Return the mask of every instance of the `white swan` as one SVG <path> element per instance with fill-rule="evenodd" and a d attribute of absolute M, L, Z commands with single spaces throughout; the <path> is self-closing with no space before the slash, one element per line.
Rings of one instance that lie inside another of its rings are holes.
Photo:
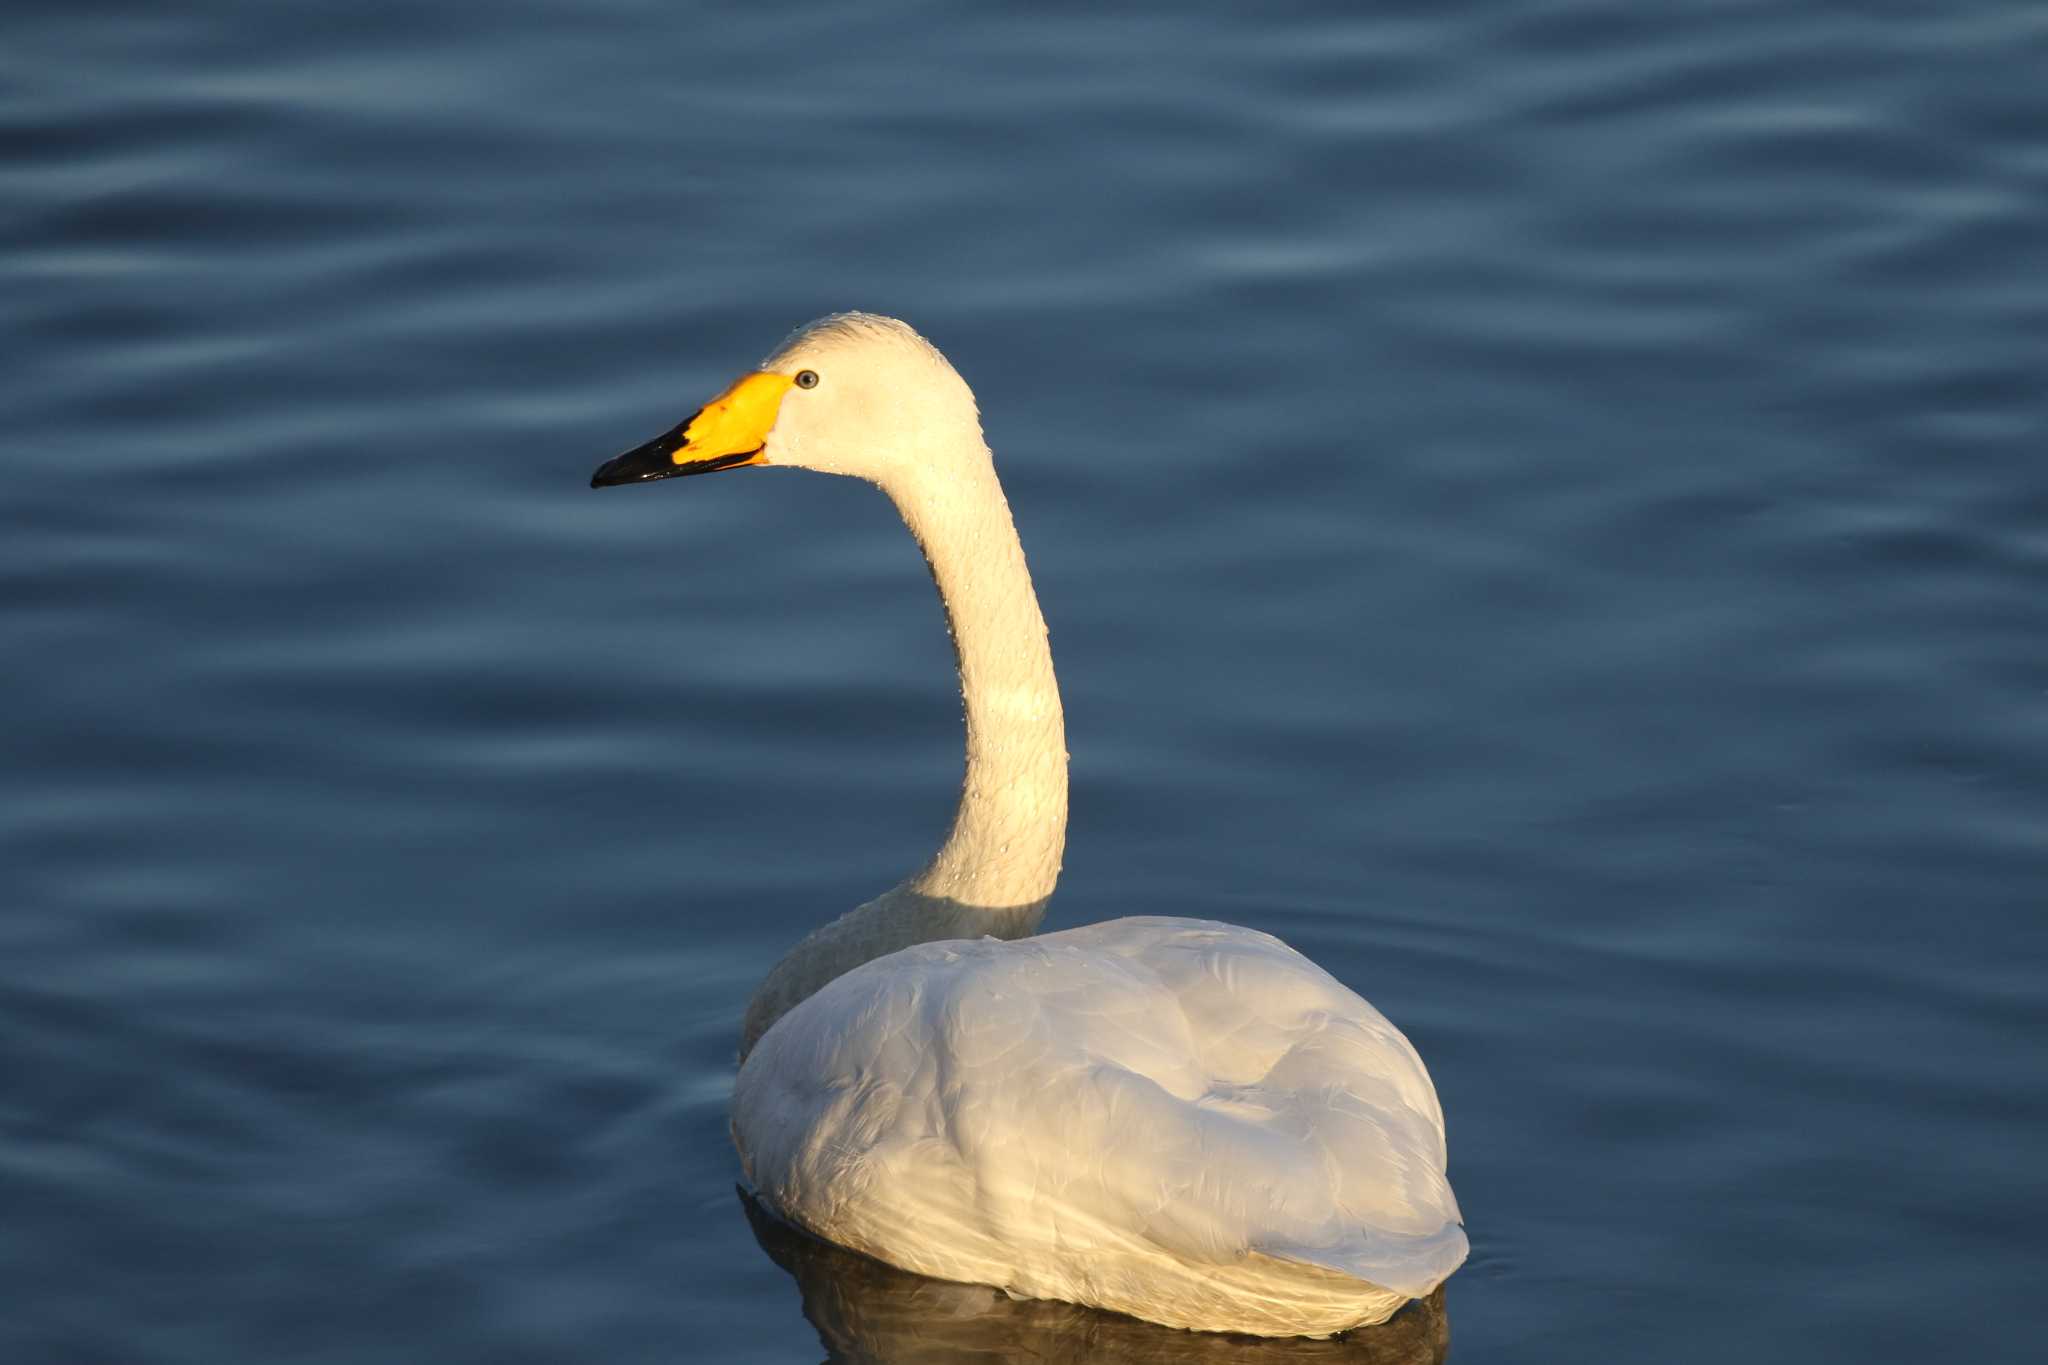
<path fill-rule="evenodd" d="M 999 1286 L 1015 1296 L 1080 1302 L 1180 1328 L 1318 1337 L 1388 1318 L 1406 1300 L 1427 1295 L 1463 1261 L 1468 1247 L 1446 1174 L 1442 1114 L 1424 1065 L 1402 1034 L 1364 1000 L 1269 934 L 1208 921 L 1134 917 L 1032 938 L 1059 873 L 1068 801 L 1063 719 L 1042 616 L 969 388 L 931 344 L 895 319 L 848 313 L 815 321 L 681 425 L 599 468 L 594 487 L 767 463 L 867 478 L 889 494 L 926 556 L 953 630 L 966 715 L 965 786 L 949 837 L 928 866 L 897 887 L 808 936 L 773 969 L 748 1008 L 730 1122 L 746 1176 L 776 1211 L 828 1240 L 927 1276 Z"/>

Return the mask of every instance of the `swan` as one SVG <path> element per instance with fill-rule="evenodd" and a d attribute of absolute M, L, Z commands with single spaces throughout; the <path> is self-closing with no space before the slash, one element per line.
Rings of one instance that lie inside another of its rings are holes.
<path fill-rule="evenodd" d="M 1137 916 L 1034 937 L 1060 870 L 1067 814 L 1067 747 L 1045 624 L 970 388 L 935 347 L 900 320 L 850 312 L 813 321 L 679 425 L 599 467 L 593 488 L 757 466 L 802 468 L 867 479 L 888 494 L 924 553 L 952 632 L 965 713 L 966 775 L 954 822 L 937 854 L 908 880 L 808 935 L 771 970 L 745 1012 L 729 1125 L 746 1180 L 775 1214 L 828 1241 L 927 1277 L 998 1287 L 1014 1298 L 1068 1301 L 1185 1329 L 1318 1338 L 1387 1319 L 1408 1300 L 1429 1296 L 1464 1260 L 1468 1245 L 1448 1178 L 1442 1113 L 1426 1068 L 1408 1040 L 1371 1005 L 1273 935 L 1200 919 Z"/>

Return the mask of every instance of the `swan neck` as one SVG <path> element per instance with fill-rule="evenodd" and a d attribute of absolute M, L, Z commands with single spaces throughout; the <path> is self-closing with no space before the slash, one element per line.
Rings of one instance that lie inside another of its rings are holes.
<path fill-rule="evenodd" d="M 966 758 L 962 795 L 947 839 L 930 863 L 905 889 L 986 914 L 986 924 L 955 927 L 1012 938 L 1034 930 L 1061 868 L 1067 811 L 1067 758 L 1063 714 L 1044 622 L 1009 508 L 990 460 L 947 462 L 947 479 L 892 495 L 927 559 L 952 635 L 965 716 Z M 962 463 L 974 471 L 972 477 L 960 477 Z"/>
<path fill-rule="evenodd" d="M 773 1022 L 838 976 L 880 956 L 926 941 L 991 936 L 1012 940 L 1035 932 L 1061 869 L 1067 813 L 1067 762 L 1063 718 L 1045 627 L 1006 500 L 977 433 L 972 438 L 981 457 L 932 461 L 946 476 L 903 487 L 885 487 L 923 551 L 943 604 L 954 644 L 966 724 L 966 762 L 962 793 L 947 839 L 923 869 L 893 889 L 815 931 L 778 963 L 748 1005 L 739 1052 L 743 1061 Z"/>

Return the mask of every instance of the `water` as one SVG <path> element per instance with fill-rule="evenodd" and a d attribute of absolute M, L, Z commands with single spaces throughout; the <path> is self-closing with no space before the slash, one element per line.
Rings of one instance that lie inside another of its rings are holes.
<path fill-rule="evenodd" d="M 0 45 L 0 396 L 9 458 L 0 488 L 0 887 L 0 1355 L 11 1361 L 813 1360 L 827 1347 L 946 1358 L 927 1330 L 1050 1358 L 1169 1357 L 1188 1340 L 975 1300 L 756 1245 L 722 1123 L 739 1010 L 763 970 L 798 935 L 917 864 L 950 814 L 960 753 L 948 647 L 916 549 L 872 490 L 815 476 L 746 474 L 595 495 L 589 468 L 678 419 L 804 318 L 854 305 L 911 318 L 976 385 L 1052 626 L 1074 750 L 1074 828 L 1053 927 L 1138 911 L 1218 916 L 1280 933 L 1372 998 L 1412 1035 L 1438 1079 L 1475 1253 L 1443 1305 L 1457 1361 L 2022 1359 L 2048 1329 L 2041 1136 L 2048 1122 L 2048 103 L 2039 5 L 1583 4 L 971 12 L 942 6 L 15 5 Z"/>

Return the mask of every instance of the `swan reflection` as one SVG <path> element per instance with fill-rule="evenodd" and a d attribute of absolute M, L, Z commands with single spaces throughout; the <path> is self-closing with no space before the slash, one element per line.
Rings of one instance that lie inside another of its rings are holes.
<path fill-rule="evenodd" d="M 1010 1299 L 997 1289 L 920 1277 L 820 1241 L 781 1222 L 741 1188 L 739 1198 L 763 1251 L 798 1282 L 805 1315 L 818 1332 L 829 1361 L 865 1365 L 947 1365 L 962 1361 L 1057 1365 L 1061 1362 L 1228 1362 L 1256 1365 L 1438 1365 L 1448 1352 L 1449 1332 L 1441 1286 L 1427 1299 L 1413 1302 L 1384 1324 L 1324 1340 L 1264 1338 L 1180 1331 L 1067 1303 Z"/>

